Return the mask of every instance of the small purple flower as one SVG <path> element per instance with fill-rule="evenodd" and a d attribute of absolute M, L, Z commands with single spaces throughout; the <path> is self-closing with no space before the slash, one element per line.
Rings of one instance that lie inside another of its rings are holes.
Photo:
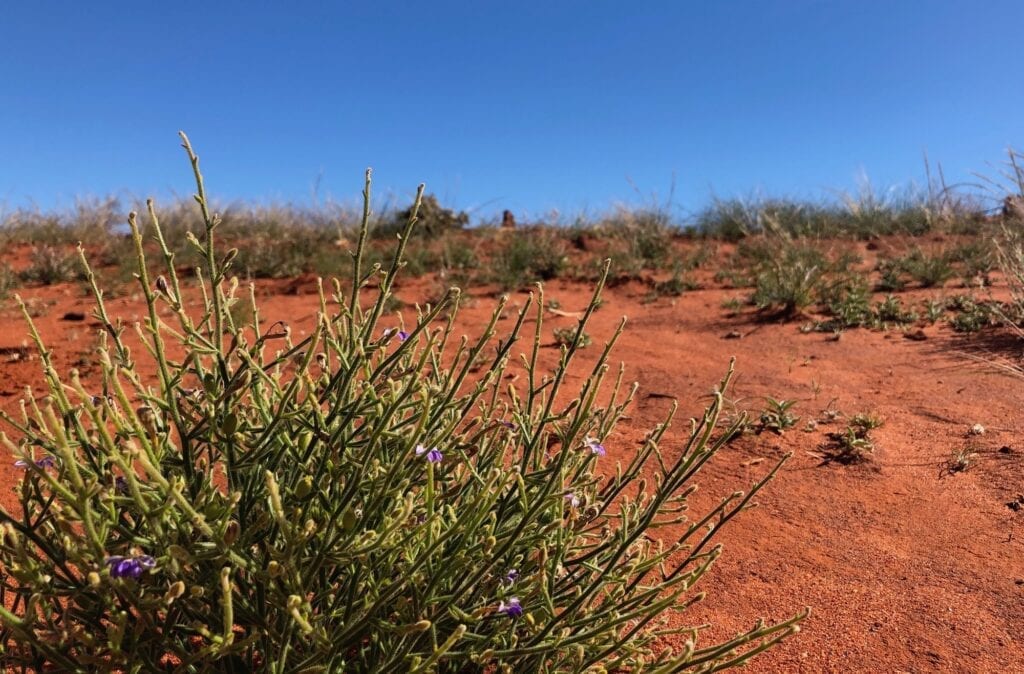
<path fill-rule="evenodd" d="M 37 467 L 43 469 L 56 467 L 57 462 L 56 458 L 51 455 L 47 455 L 39 459 L 38 459 L 33 462 Z M 22 458 L 14 462 L 14 466 L 23 469 L 27 469 L 30 463 Z"/>
<path fill-rule="evenodd" d="M 129 487 L 126 478 L 123 476 L 116 476 L 114 482 L 114 488 L 116 493 L 124 495 L 129 493 Z"/>
<path fill-rule="evenodd" d="M 504 582 L 510 585 L 514 584 L 520 575 L 517 569 L 512 568 L 508 571 L 503 578 Z"/>
<path fill-rule="evenodd" d="M 498 612 L 503 614 L 508 617 L 514 619 L 520 618 L 523 614 L 523 609 L 518 598 L 513 596 L 509 598 L 507 604 L 504 600 L 499 603 Z"/>
<path fill-rule="evenodd" d="M 138 579 L 144 571 L 155 567 L 156 563 L 154 558 L 148 555 L 141 555 L 133 557 L 114 556 L 106 558 L 104 563 L 110 568 L 110 574 L 112 578 L 129 578 Z"/>
<path fill-rule="evenodd" d="M 568 502 L 570 506 L 574 508 L 579 507 L 581 502 L 574 492 L 568 492 L 564 495 L 564 499 Z"/>
<path fill-rule="evenodd" d="M 515 430 L 517 426 L 513 423 L 508 421 L 501 420 L 499 423 L 506 428 L 511 430 Z"/>
<path fill-rule="evenodd" d="M 435 447 L 433 448 L 428 448 L 420 443 L 416 448 L 415 452 L 417 456 L 421 456 L 425 455 L 427 460 L 431 463 L 438 463 L 442 461 L 443 457 L 442 453 Z"/>
<path fill-rule="evenodd" d="M 407 340 L 410 334 L 406 331 L 394 328 L 387 328 L 383 331 L 383 335 L 386 340 L 394 334 L 401 343 Z"/>
<path fill-rule="evenodd" d="M 605 456 L 606 450 L 604 446 L 595 439 L 587 437 L 584 442 L 585 446 L 590 449 L 593 454 L 599 456 Z"/>

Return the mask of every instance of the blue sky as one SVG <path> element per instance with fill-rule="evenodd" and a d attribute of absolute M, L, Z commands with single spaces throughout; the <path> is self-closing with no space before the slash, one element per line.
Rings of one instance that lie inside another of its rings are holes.
<path fill-rule="evenodd" d="M 191 179 L 175 133 L 184 128 L 201 155 L 210 190 L 217 198 L 310 203 L 314 193 L 346 202 L 359 194 L 363 168 L 374 166 L 377 192 L 404 202 L 422 180 L 444 202 L 485 215 L 508 208 L 518 213 L 591 210 L 656 194 L 663 201 L 675 181 L 675 205 L 691 212 L 716 195 L 819 196 L 854 187 L 861 171 L 878 187 L 923 180 L 922 151 L 941 163 L 951 183 L 991 169 L 1008 145 L 1024 146 L 1024 77 L 1018 49 L 1024 6 L 1019 0 L 961 1 L 826 1 L 610 2 L 601 0 L 524 3 L 479 1 L 467 2 L 270 3 L 266 2 L 28 2 L 7 4 L 0 27 L 0 204 L 66 207 L 79 195 L 187 195 Z"/>

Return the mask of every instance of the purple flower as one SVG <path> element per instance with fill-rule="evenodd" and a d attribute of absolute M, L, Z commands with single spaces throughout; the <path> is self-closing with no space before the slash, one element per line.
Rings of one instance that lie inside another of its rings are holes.
<path fill-rule="evenodd" d="M 519 599 L 513 596 L 509 598 L 507 604 L 504 600 L 499 603 L 498 612 L 503 614 L 508 617 L 515 619 L 519 618 L 524 614 Z"/>
<path fill-rule="evenodd" d="M 154 568 L 156 564 L 155 559 L 148 555 L 141 555 L 133 557 L 115 556 L 106 558 L 104 563 L 110 568 L 110 574 L 112 578 L 124 578 L 128 577 L 138 579 L 142 575 L 143 571 Z"/>
<path fill-rule="evenodd" d="M 420 443 L 416 448 L 415 452 L 417 456 L 421 456 L 425 455 L 427 460 L 431 463 L 438 463 L 442 461 L 443 457 L 442 453 L 435 447 L 433 448 L 428 448 Z"/>
<path fill-rule="evenodd" d="M 386 340 L 394 334 L 401 343 L 407 340 L 410 334 L 408 332 L 394 328 L 387 328 L 383 331 L 383 335 Z"/>
<path fill-rule="evenodd" d="M 503 578 L 504 582 L 510 585 L 515 583 L 515 582 L 520 576 L 518 570 L 513 568 L 508 571 Z"/>
<path fill-rule="evenodd" d="M 568 492 L 564 495 L 564 499 L 568 502 L 571 507 L 579 507 L 580 503 L 580 499 L 576 495 L 574 492 Z"/>
<path fill-rule="evenodd" d="M 47 455 L 39 459 L 38 459 L 33 462 L 37 467 L 43 469 L 56 467 L 57 459 L 51 455 Z M 20 459 L 14 462 L 14 466 L 20 468 L 25 469 L 29 467 L 29 462 L 23 459 Z"/>
<path fill-rule="evenodd" d="M 127 494 L 129 491 L 129 487 L 126 478 L 123 476 L 116 476 L 114 482 L 114 488 L 116 493 L 121 494 Z"/>
<path fill-rule="evenodd" d="M 606 454 L 606 450 L 604 446 L 595 439 L 587 437 L 584 442 L 585 446 L 590 449 L 593 454 L 599 456 L 603 456 Z"/>
<path fill-rule="evenodd" d="M 508 421 L 501 420 L 503 421 L 498 422 L 503 426 L 511 430 L 515 430 L 517 426 L 513 423 Z"/>

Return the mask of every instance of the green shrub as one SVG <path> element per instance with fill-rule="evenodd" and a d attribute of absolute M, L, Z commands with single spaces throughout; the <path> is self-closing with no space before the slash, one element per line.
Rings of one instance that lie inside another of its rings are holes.
<path fill-rule="evenodd" d="M 337 281 L 310 335 L 297 340 L 285 322 L 265 322 L 250 291 L 251 312 L 241 312 L 229 264 L 215 250 L 215 230 L 197 160 L 182 134 L 196 177 L 205 235 L 199 243 L 205 263 L 195 312 L 150 203 L 148 212 L 167 275 L 149 277 L 137 217 L 130 217 L 147 315 L 138 356 L 93 282 L 97 318 L 103 325 L 98 382 L 60 371 L 33 325 L 49 395 L 26 397 L 22 416 L 2 416 L 15 435 L 0 437 L 25 473 L 17 488 L 19 508 L 0 511 L 0 564 L 3 568 L 0 640 L 5 666 L 23 671 L 340 672 L 458 672 L 711 671 L 740 663 L 796 631 L 802 614 L 713 645 L 696 642 L 702 627 L 679 627 L 677 614 L 702 598 L 692 588 L 721 552 L 713 537 L 775 473 L 698 514 L 684 517 L 694 475 L 723 444 L 712 438 L 730 375 L 723 380 L 708 408 L 677 446 L 666 438 L 672 413 L 614 467 L 602 456 L 637 389 L 608 376 L 607 358 L 617 330 L 576 392 L 565 390 L 578 343 L 564 346 L 557 367 L 545 375 L 538 363 L 544 298 L 537 303 L 534 334 L 526 341 L 526 373 L 517 389 L 505 377 L 532 306 L 525 304 L 509 332 L 495 339 L 503 301 L 476 341 L 454 338 L 455 288 L 407 329 L 383 314 L 415 217 L 415 207 L 386 270 L 362 266 L 369 220 L 360 227 L 350 286 Z M 658 639 L 681 632 L 689 637 L 680 651 L 664 651 Z M 596 302 L 592 302 L 576 329 L 581 335 Z M 360 301 L 370 285 L 375 301 Z"/>
<path fill-rule="evenodd" d="M 906 256 L 902 260 L 902 267 L 911 278 L 923 287 L 932 287 L 941 286 L 956 274 L 951 264 L 950 256 L 945 253 L 928 253 L 916 247 Z"/>
<path fill-rule="evenodd" d="M 491 265 L 492 280 L 507 290 L 522 288 L 534 282 L 551 280 L 561 275 L 567 264 L 567 259 L 564 240 L 556 233 L 547 228 L 538 227 L 509 231 L 493 254 Z"/>
<path fill-rule="evenodd" d="M 777 310 L 782 316 L 791 316 L 803 310 L 816 302 L 822 289 L 822 284 L 829 267 L 828 261 L 820 251 L 811 246 L 802 246 L 787 244 L 777 255 L 761 266 L 757 274 L 755 290 L 751 300 L 760 309 L 768 309 Z"/>

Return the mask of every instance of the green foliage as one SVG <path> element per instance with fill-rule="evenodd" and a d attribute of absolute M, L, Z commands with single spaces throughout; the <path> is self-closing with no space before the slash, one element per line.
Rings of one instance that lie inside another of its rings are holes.
<path fill-rule="evenodd" d="M 918 318 L 917 314 L 909 309 L 905 308 L 900 298 L 893 295 L 887 295 L 883 300 L 875 304 L 874 309 L 874 322 L 877 327 L 884 328 L 891 324 L 896 324 L 901 325 L 915 322 Z"/>
<path fill-rule="evenodd" d="M 919 248 L 915 248 L 901 260 L 902 269 L 916 282 L 925 288 L 941 286 L 949 279 L 955 275 L 955 271 L 950 262 L 949 255 L 942 253 L 933 254 L 926 252 Z"/>
<path fill-rule="evenodd" d="M 883 425 L 884 421 L 878 416 L 868 413 L 858 413 L 853 416 L 844 430 L 840 432 L 829 434 L 832 441 L 831 451 L 828 460 L 849 464 L 862 462 L 868 459 L 875 449 L 873 440 L 870 436 L 871 431 Z"/>
<path fill-rule="evenodd" d="M 492 280 L 507 290 L 522 288 L 534 282 L 551 280 L 561 275 L 568 261 L 563 239 L 546 228 L 530 228 L 507 232 L 508 236 L 500 241 L 491 261 Z"/>
<path fill-rule="evenodd" d="M 0 510 L 0 564 L 3 568 L 0 637 L 5 667 L 20 671 L 339 672 L 458 672 L 711 671 L 739 664 L 795 632 L 802 616 L 755 628 L 721 643 L 697 644 L 703 626 L 683 627 L 678 615 L 701 598 L 692 588 L 722 551 L 712 542 L 723 524 L 743 510 L 771 475 L 692 517 L 687 510 L 694 475 L 724 443 L 713 439 L 731 369 L 688 435 L 675 444 L 667 436 L 674 411 L 614 467 L 602 456 L 637 389 L 608 374 L 608 353 L 622 325 L 574 390 L 566 390 L 579 340 L 566 346 L 552 372 L 538 364 L 544 300 L 523 306 L 507 333 L 496 335 L 506 305 L 501 301 L 477 340 L 459 339 L 454 329 L 460 294 L 453 288 L 403 333 L 383 314 L 416 217 L 415 207 L 386 269 L 363 266 L 369 226 L 370 180 L 348 286 L 337 280 L 309 335 L 297 340 L 287 323 L 264 321 L 254 297 L 240 298 L 229 260 L 216 251 L 217 220 L 210 212 L 197 157 L 182 134 L 195 175 L 204 231 L 197 245 L 204 264 L 199 286 L 183 283 L 151 203 L 148 224 L 163 262 L 163 276 L 150 277 L 137 216 L 129 217 L 147 315 L 137 335 L 143 349 L 111 314 L 87 264 L 102 335 L 96 381 L 60 371 L 25 310 L 42 362 L 47 396 L 27 395 L 20 415 L 2 417 L 14 436 L 0 435 L 24 470 L 14 511 Z M 671 654 L 658 646 L 662 636 L 687 633 L 687 647 Z M 518 386 L 509 386 L 510 363 L 522 353 L 526 368 Z M 535 332 L 520 346 L 521 333 L 532 312 Z M 579 322 L 580 335 L 597 301 Z"/>
<path fill-rule="evenodd" d="M 780 253 L 761 265 L 756 274 L 755 287 L 752 302 L 760 309 L 776 310 L 780 314 L 788 317 L 798 313 L 816 302 L 829 267 L 828 261 L 821 252 L 812 246 L 785 245 Z"/>
<path fill-rule="evenodd" d="M 1008 311 L 993 303 L 980 301 L 969 295 L 957 295 L 949 299 L 947 305 L 954 313 L 948 320 L 952 328 L 957 332 L 968 333 L 977 332 L 998 322 L 1000 315 L 1008 316 Z"/>
<path fill-rule="evenodd" d="M 554 329 L 553 334 L 556 345 L 568 347 L 580 348 L 584 348 L 592 344 L 592 337 L 587 333 L 581 329 L 568 327 Z"/>
<path fill-rule="evenodd" d="M 786 430 L 795 426 L 801 418 L 792 414 L 791 410 L 796 404 L 797 400 L 777 400 L 770 397 L 765 398 L 766 405 L 760 414 L 758 431 L 768 430 L 780 434 Z"/>

